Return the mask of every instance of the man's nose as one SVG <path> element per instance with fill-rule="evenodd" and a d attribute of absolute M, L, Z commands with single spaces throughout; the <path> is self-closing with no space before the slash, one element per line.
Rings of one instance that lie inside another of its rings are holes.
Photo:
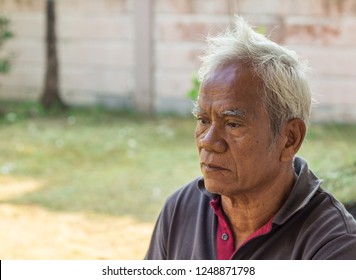
<path fill-rule="evenodd" d="M 222 136 L 221 131 L 220 131 L 213 125 L 211 125 L 200 138 L 198 142 L 199 148 L 206 149 L 204 150 L 220 153 L 224 153 L 227 149 L 227 144 L 223 137 Z"/>

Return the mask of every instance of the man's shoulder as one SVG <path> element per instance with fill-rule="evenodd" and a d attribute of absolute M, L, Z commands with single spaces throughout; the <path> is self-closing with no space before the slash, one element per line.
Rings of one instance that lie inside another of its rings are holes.
<path fill-rule="evenodd" d="M 184 185 L 178 189 L 167 198 L 166 205 L 174 205 L 184 203 L 186 206 L 190 203 L 195 203 L 201 200 L 205 200 L 210 201 L 210 197 L 209 199 L 210 194 L 205 190 L 204 185 L 204 181 L 203 177 L 198 177 Z"/>
<path fill-rule="evenodd" d="M 320 208 L 316 211 L 320 213 L 319 218 L 313 221 L 313 226 L 317 229 L 316 234 L 314 237 L 315 244 L 320 245 L 313 257 L 315 259 L 356 259 L 356 221 L 352 215 L 347 210 L 342 203 L 335 198 L 332 194 L 325 190 L 320 188 L 317 193 L 319 197 L 318 208 Z"/>
<path fill-rule="evenodd" d="M 352 215 L 348 213 L 343 204 L 328 191 L 322 187 L 322 180 L 316 177 L 312 171 L 310 170 L 306 161 L 300 157 L 296 157 L 294 161 L 294 166 L 295 170 L 298 175 L 298 179 L 296 185 L 288 202 L 286 209 L 292 209 L 290 213 L 282 214 L 283 217 L 290 217 L 291 212 L 292 213 L 299 212 L 307 225 L 314 227 L 319 231 L 325 230 L 325 231 L 344 233 L 356 234 L 356 222 Z"/>
<path fill-rule="evenodd" d="M 210 206 L 210 202 L 214 194 L 208 193 L 204 186 L 204 181 L 202 176 L 193 180 L 180 188 L 168 197 L 165 203 L 161 212 L 160 218 L 164 220 L 167 225 L 174 221 L 180 223 L 185 219 L 185 223 L 191 222 L 197 219 L 204 219 L 204 217 L 210 217 L 213 212 Z"/>
<path fill-rule="evenodd" d="M 168 197 L 157 221 L 149 250 L 145 259 L 210 259 L 214 257 L 213 254 L 214 250 L 213 246 L 214 242 L 211 240 L 215 238 L 214 231 L 214 227 L 210 227 L 214 213 L 209 204 L 211 199 L 211 194 L 207 192 L 204 186 L 203 178 L 199 177 L 184 185 Z"/>
<path fill-rule="evenodd" d="M 318 202 L 318 206 L 320 213 L 320 219 L 324 220 L 324 225 L 327 225 L 326 221 L 332 221 L 330 227 L 334 230 L 337 228 L 342 232 L 346 234 L 352 234 L 356 236 L 356 221 L 354 217 L 350 214 L 342 203 L 329 192 L 323 188 L 319 188 L 317 192 L 316 196 L 319 197 Z"/>

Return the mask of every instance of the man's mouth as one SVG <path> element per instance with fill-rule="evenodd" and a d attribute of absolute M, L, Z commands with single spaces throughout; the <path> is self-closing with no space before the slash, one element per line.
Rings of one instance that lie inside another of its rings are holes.
<path fill-rule="evenodd" d="M 219 165 L 214 164 L 212 163 L 208 163 L 202 162 L 201 164 L 201 168 L 207 171 L 225 171 L 230 170 L 226 168 Z"/>

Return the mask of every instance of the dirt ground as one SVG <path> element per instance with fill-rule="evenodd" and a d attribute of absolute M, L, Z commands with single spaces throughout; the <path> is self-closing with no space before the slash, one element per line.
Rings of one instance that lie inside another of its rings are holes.
<path fill-rule="evenodd" d="M 0 202 L 0 238 L 1 242 L 0 251 L 0 259 L 84 259 L 120 259 L 131 260 L 143 258 L 153 229 L 153 224 L 140 222 L 130 217 L 117 217 L 98 215 L 89 215 L 85 213 L 74 213 L 52 212 L 37 206 L 17 206 Z M 39 186 L 40 182 L 28 181 L 20 182 L 2 177 L 0 181 L 0 200 L 35 190 Z"/>

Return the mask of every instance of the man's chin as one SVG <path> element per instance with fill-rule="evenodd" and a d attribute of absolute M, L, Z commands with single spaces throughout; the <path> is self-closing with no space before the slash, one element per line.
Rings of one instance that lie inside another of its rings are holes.
<path fill-rule="evenodd" d="M 238 190 L 238 186 L 237 186 L 235 181 L 228 181 L 218 180 L 214 178 L 208 178 L 204 177 L 204 184 L 207 191 L 211 193 L 220 195 L 225 196 L 230 196 L 235 195 Z"/>
<path fill-rule="evenodd" d="M 224 184 L 221 182 L 217 180 L 213 179 L 208 179 L 204 178 L 204 182 L 206 190 L 211 193 L 216 194 L 222 195 L 221 194 L 223 191 L 224 193 Z"/>

